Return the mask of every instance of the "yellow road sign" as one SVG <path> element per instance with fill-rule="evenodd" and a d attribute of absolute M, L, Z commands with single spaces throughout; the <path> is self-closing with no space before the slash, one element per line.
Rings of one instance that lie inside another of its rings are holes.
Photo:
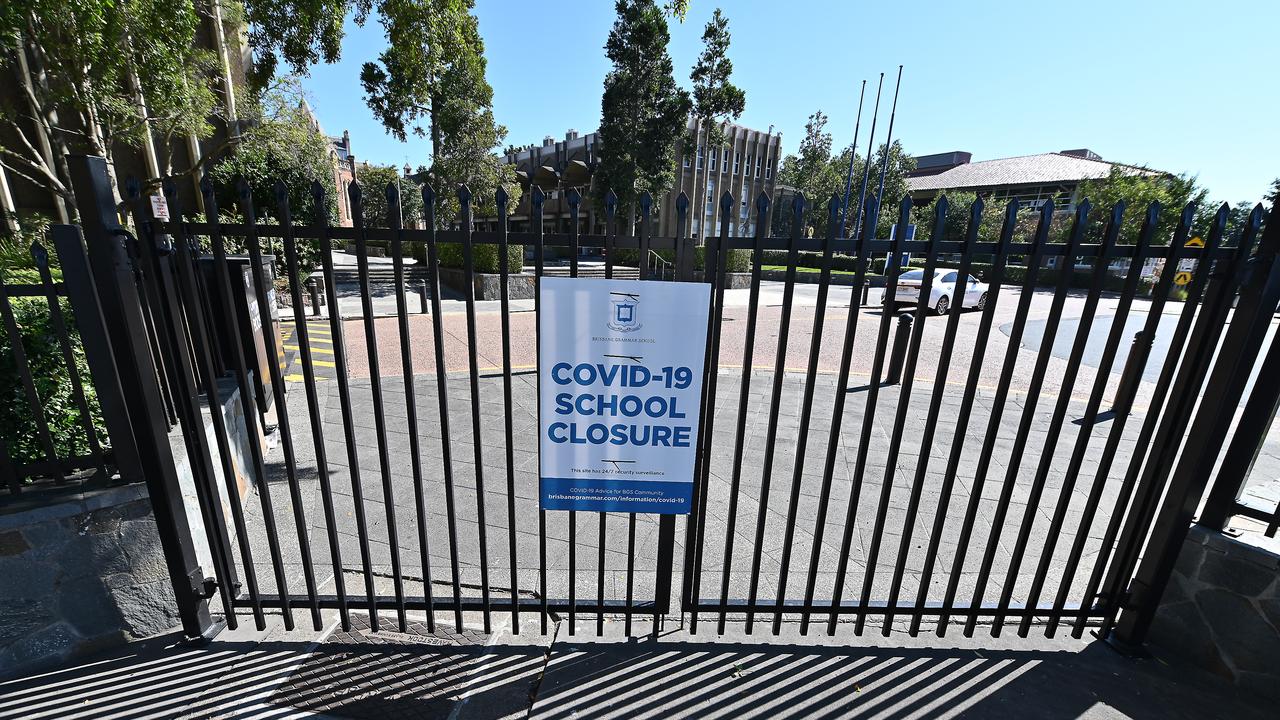
<path fill-rule="evenodd" d="M 1197 236 L 1189 239 L 1185 242 L 1185 247 L 1198 248 L 1203 248 L 1205 244 L 1203 239 Z"/>
<path fill-rule="evenodd" d="M 1175 274 L 1174 281 L 1176 285 L 1183 286 L 1188 285 L 1192 278 L 1192 273 L 1187 271 L 1180 271 Z"/>

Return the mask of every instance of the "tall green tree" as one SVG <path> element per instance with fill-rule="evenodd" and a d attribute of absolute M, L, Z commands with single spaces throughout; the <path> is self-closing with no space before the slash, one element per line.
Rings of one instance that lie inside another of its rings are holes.
<path fill-rule="evenodd" d="M 689 94 L 676 85 L 673 75 L 673 64 L 667 49 L 670 35 L 664 10 L 652 0 L 616 0 L 617 18 L 605 45 L 606 55 L 614 66 L 605 78 L 600 129 L 600 162 L 593 188 L 594 198 L 602 206 L 605 195 L 611 189 L 617 194 L 624 217 L 634 217 L 637 196 L 648 191 L 657 203 L 674 182 L 675 152 L 684 132 L 691 105 Z"/>
<path fill-rule="evenodd" d="M 825 129 L 829 118 L 819 109 L 809 117 L 797 153 L 787 155 L 782 162 L 778 177 L 778 184 L 787 186 L 803 193 L 806 199 L 805 227 L 802 234 L 824 233 L 826 225 L 826 214 L 818 210 L 843 184 L 843 175 L 832 158 L 832 134 Z M 779 206 L 774 209 L 772 233 L 778 236 L 790 235 L 792 216 L 790 208 Z"/>
<path fill-rule="evenodd" d="M 495 121 L 492 109 L 493 92 L 485 76 L 486 59 L 472 0 L 383 0 L 378 9 L 389 45 L 376 62 L 365 62 L 360 76 L 368 104 L 388 132 L 403 141 L 409 133 L 430 138 L 433 156 L 428 171 L 443 206 L 437 217 L 442 225 L 456 216 L 456 188 L 466 183 L 476 199 L 477 211 L 496 212 L 493 199 L 499 185 L 518 198 L 518 188 L 513 168 L 501 162 L 495 154 L 507 131 Z"/>
<path fill-rule="evenodd" d="M 703 48 L 691 72 L 693 108 L 694 116 L 701 120 L 706 128 L 708 146 L 723 144 L 725 137 L 720 123 L 739 118 L 745 108 L 745 92 L 731 81 L 733 65 L 727 54 L 731 39 L 727 19 L 717 7 L 704 29 L 702 37 Z"/>
<path fill-rule="evenodd" d="M 357 179 L 363 187 L 363 201 L 366 226 L 382 228 L 390 226 L 388 222 L 388 205 L 386 199 L 386 189 L 388 185 L 395 185 L 399 189 L 401 218 L 404 227 L 420 227 L 424 219 L 421 186 L 413 177 L 404 177 L 399 169 L 394 166 L 364 165 L 357 168 Z"/>
<path fill-rule="evenodd" d="M 1209 220 L 1217 208 L 1206 204 L 1207 191 L 1198 187 L 1194 177 L 1149 171 L 1145 168 L 1115 165 L 1105 178 L 1081 182 L 1076 192 L 1079 198 L 1089 200 L 1093 207 L 1091 213 L 1091 233 L 1098 235 L 1113 206 L 1122 201 L 1127 204 L 1126 217 L 1119 238 L 1120 244 L 1135 244 L 1141 229 L 1143 217 L 1150 202 L 1160 202 L 1163 208 L 1153 241 L 1154 245 L 1167 245 L 1170 241 L 1183 207 L 1189 202 L 1198 203 L 1203 221 L 1196 224 L 1207 230 Z"/>
<path fill-rule="evenodd" d="M 702 131 L 705 148 L 718 148 L 724 145 L 726 139 L 722 123 L 737 119 L 745 109 L 745 92 L 731 82 L 733 67 L 727 53 L 731 39 L 728 27 L 728 20 L 717 7 L 702 34 L 703 49 L 692 70 L 690 77 L 693 88 L 693 113 Z M 692 218 L 702 218 L 706 192 L 700 189 L 697 182 L 698 167 L 695 162 Z M 685 154 L 696 152 L 700 140 L 696 136 L 686 141 Z"/>
<path fill-rule="evenodd" d="M 17 102 L 0 106 L 0 120 L 13 140 L 0 144 L 0 161 L 11 173 L 59 196 L 74 220 L 75 204 L 66 157 L 81 152 L 105 157 L 113 173 L 116 148 L 147 149 L 154 143 L 157 165 L 163 174 L 171 166 L 170 139 L 191 134 L 201 138 L 210 132 L 209 118 L 217 111 L 217 100 L 210 83 L 216 62 L 213 53 L 199 48 L 195 38 L 201 21 L 194 0 L 88 0 L 68 3 L 63 0 L 32 0 L 28 2 L 7 2 L 0 6 L 0 44 L 5 50 L 4 71 L 19 90 Z"/>

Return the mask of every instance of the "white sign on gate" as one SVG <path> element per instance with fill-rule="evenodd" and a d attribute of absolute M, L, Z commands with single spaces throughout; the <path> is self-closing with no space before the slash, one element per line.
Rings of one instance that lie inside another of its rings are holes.
<path fill-rule="evenodd" d="M 709 286 L 704 284 L 646 281 L 556 278 L 540 278 L 539 324 L 540 500 L 542 509 L 679 514 L 690 513 L 707 333 Z"/>

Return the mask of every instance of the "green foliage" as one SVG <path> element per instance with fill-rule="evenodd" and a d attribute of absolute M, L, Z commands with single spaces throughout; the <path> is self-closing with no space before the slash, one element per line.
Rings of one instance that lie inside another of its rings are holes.
<path fill-rule="evenodd" d="M 386 191 L 388 185 L 396 186 L 399 191 L 403 227 L 420 227 L 424 219 L 421 185 L 411 178 L 403 177 L 398 169 L 393 166 L 366 165 L 359 168 L 357 178 L 363 189 L 364 222 L 367 227 L 382 228 L 390 227 Z"/>
<path fill-rule="evenodd" d="M 74 212 L 74 198 L 63 158 L 72 153 L 97 154 L 111 160 L 116 146 L 139 148 L 150 129 L 163 164 L 169 164 L 170 139 L 193 134 L 200 138 L 212 132 L 208 120 L 218 104 L 211 85 L 216 64 L 214 53 L 200 48 L 196 38 L 202 21 L 193 0 L 135 0 L 128 2 L 96 0 L 68 3 L 61 0 L 34 0 L 22 3 L 5 3 L 0 15 L 0 36 L 6 48 L 26 44 L 30 93 L 22 104 L 0 108 L 0 125 L 10 126 L 0 150 L 0 157 L 11 171 L 63 196 Z M 30 120 L 39 123 L 53 145 L 54 161 L 50 162 L 28 136 Z M 6 53 L 7 70 L 16 76 L 22 74 L 15 54 Z M 32 113 L 26 102 L 36 104 Z"/>
<path fill-rule="evenodd" d="M 44 298 L 13 298 L 11 302 L 22 346 L 25 351 L 44 417 L 49 426 L 57 456 L 62 458 L 88 454 L 90 447 L 81 427 L 81 414 L 73 396 L 69 372 L 65 364 L 57 336 L 52 327 L 48 305 Z M 18 465 L 45 459 L 45 453 L 39 442 L 33 410 L 25 395 L 12 352 L 13 337 L 0 327 L 0 414 L 0 442 L 6 443 L 11 460 Z M 71 335 L 70 339 L 79 374 L 83 383 L 92 421 L 102 442 L 106 434 L 97 398 L 89 379 L 83 348 L 75 331 L 69 303 L 61 298 L 61 309 Z"/>
<path fill-rule="evenodd" d="M 676 145 L 682 137 L 691 106 L 689 94 L 675 84 L 672 63 L 667 47 L 670 37 L 666 17 L 654 0 L 616 0 L 617 18 L 605 46 L 606 55 L 613 65 L 605 80 L 602 101 L 602 118 L 599 130 L 600 162 L 593 189 L 598 206 L 602 208 L 605 195 L 611 189 L 618 195 L 621 217 L 632 217 L 637 197 L 648 191 L 657 202 L 674 183 Z"/>
<path fill-rule="evenodd" d="M 752 251 L 745 249 L 730 249 L 726 264 L 726 272 L 735 273 L 751 272 Z M 635 249 L 618 248 L 613 251 L 613 260 L 616 266 L 633 267 L 638 267 L 639 259 L 639 251 Z M 707 246 L 694 246 L 694 270 L 700 271 L 705 270 Z M 655 250 L 654 252 L 661 257 L 668 263 L 674 265 L 676 257 L 675 250 Z"/>
<path fill-rule="evenodd" d="M 1127 207 L 1119 239 L 1120 244 L 1136 244 L 1147 208 L 1153 202 L 1159 202 L 1163 207 L 1152 245 L 1169 245 L 1183 208 L 1188 202 L 1197 203 L 1204 209 L 1207 191 L 1197 188 L 1194 177 L 1149 172 L 1144 169 L 1115 165 L 1106 178 L 1081 182 L 1077 196 L 1089 199 L 1093 206 L 1090 215 L 1092 222 L 1090 241 L 1100 241 L 1103 226 L 1109 217 L 1113 206 L 1120 202 L 1126 203 Z M 1207 232 L 1207 221 L 1202 226 Z"/>
<path fill-rule="evenodd" d="M 208 172 L 208 178 L 213 183 L 220 210 L 243 217 L 243 212 L 236 212 L 240 205 L 236 182 L 242 177 L 249 183 L 255 215 L 261 224 L 278 224 L 280 215 L 274 189 L 277 180 L 285 185 L 291 215 L 294 223 L 311 223 L 317 216 L 311 185 L 318 180 L 326 190 L 324 211 L 333 223 L 337 218 L 337 200 L 334 196 L 333 180 L 335 169 L 327 138 L 314 127 L 303 104 L 300 83 L 296 78 L 285 78 L 261 94 L 258 101 L 245 106 L 246 115 L 251 121 L 234 153 L 221 158 Z M 301 274 L 306 274 L 318 263 L 318 244 L 313 240 L 299 239 L 297 243 Z M 267 244 L 277 255 L 277 268 L 283 270 L 283 247 L 281 243 Z M 236 239 L 227 238 L 234 246 Z"/>
<path fill-rule="evenodd" d="M 476 273 L 499 273 L 499 247 L 495 244 L 473 244 L 473 260 Z M 463 245 L 456 243 L 440 243 L 438 252 L 440 267 L 464 268 L 464 258 Z M 522 270 L 524 257 L 524 246 L 511 244 L 508 248 L 508 266 L 511 273 L 517 273 Z"/>
<path fill-rule="evenodd" d="M 708 147 L 723 145 L 726 137 L 719 122 L 737 119 L 745 109 L 745 93 L 730 81 L 733 67 L 727 53 L 731 38 L 728 28 L 728 20 L 717 7 L 702 34 L 703 49 L 690 75 L 693 87 L 693 114 L 702 120 L 706 130 Z"/>
<path fill-rule="evenodd" d="M 51 220 L 39 214 L 20 218 L 17 232 L 0 232 L 0 281 L 11 283 L 39 283 L 40 279 L 36 264 L 31 252 L 32 245 L 37 242 L 44 244 L 49 251 L 50 267 L 55 282 L 61 279 L 60 270 L 57 266 L 57 256 L 48 246 L 45 235 Z"/>
<path fill-rule="evenodd" d="M 438 193 L 437 227 L 447 227 L 458 213 L 457 188 L 465 183 L 471 191 L 476 214 L 496 214 L 494 199 L 499 186 L 513 198 L 520 197 L 514 167 L 504 164 L 493 152 L 506 136 L 506 128 L 496 123 L 492 110 L 493 92 L 485 77 L 486 62 L 477 19 L 471 13 L 473 0 L 381 0 L 379 14 L 389 45 L 376 61 L 363 64 L 361 80 L 370 109 L 390 134 L 403 142 L 409 133 L 432 139 L 432 163 L 427 172 Z"/>
<path fill-rule="evenodd" d="M 831 158 L 832 134 L 825 129 L 829 118 L 819 109 L 809 117 L 797 153 L 788 155 L 783 159 L 778 176 L 778 183 L 795 189 L 804 195 L 806 202 L 805 225 L 801 234 L 806 236 L 825 233 L 826 214 L 815 209 L 824 205 L 843 185 L 843 176 Z M 779 203 L 773 212 L 772 235 L 786 238 L 791 235 L 794 214 L 790 203 Z"/>

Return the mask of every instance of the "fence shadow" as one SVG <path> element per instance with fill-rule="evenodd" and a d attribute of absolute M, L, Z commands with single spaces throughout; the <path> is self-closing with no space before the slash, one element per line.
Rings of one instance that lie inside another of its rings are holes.
<path fill-rule="evenodd" d="M 631 643 L 556 646 L 530 717 L 548 720 L 618 717 L 798 717 L 811 718 L 880 717 L 1076 718 L 1103 715 L 1141 718 L 1264 717 L 1266 713 L 1232 696 L 1231 689 L 1211 679 L 1152 660 L 1126 660 L 1098 642 L 1079 650 L 989 650 L 915 647 L 830 647 L 776 643 Z"/>

